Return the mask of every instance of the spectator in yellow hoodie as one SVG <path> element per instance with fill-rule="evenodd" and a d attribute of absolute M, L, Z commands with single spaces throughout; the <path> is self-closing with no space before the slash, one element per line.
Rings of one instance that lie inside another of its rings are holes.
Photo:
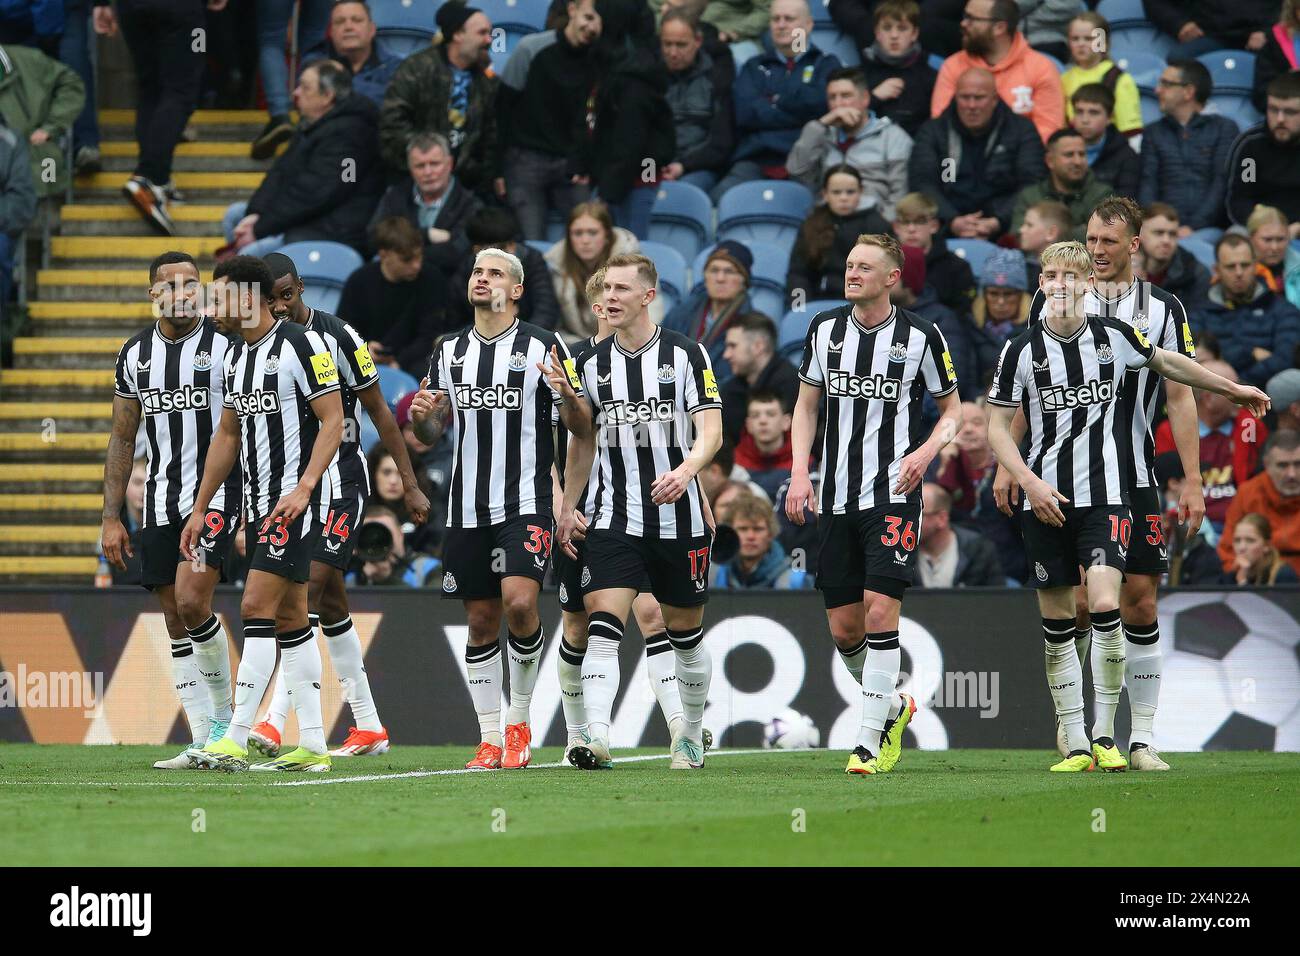
<path fill-rule="evenodd" d="M 1072 64 L 1061 76 L 1065 99 L 1067 120 L 1073 121 L 1073 106 L 1070 100 L 1078 89 L 1089 84 L 1100 84 L 1111 92 L 1115 101 L 1111 121 L 1119 131 L 1127 136 L 1140 134 L 1143 126 L 1138 89 L 1132 77 L 1117 66 L 1109 57 L 1110 43 L 1110 26 L 1107 19 L 1094 11 L 1084 11 L 1069 23 L 1068 42 Z"/>

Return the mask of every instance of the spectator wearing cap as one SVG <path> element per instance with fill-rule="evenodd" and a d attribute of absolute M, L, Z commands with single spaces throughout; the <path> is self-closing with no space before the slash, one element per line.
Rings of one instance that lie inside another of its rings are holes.
<path fill-rule="evenodd" d="M 956 94 L 942 112 L 922 126 L 916 136 L 909 166 L 909 189 L 930 194 L 939 204 L 938 214 L 954 237 L 994 239 L 1006 232 L 1011 223 L 1015 199 L 1022 186 L 1041 177 L 1044 152 L 1041 138 L 1028 118 L 1018 115 L 998 98 L 994 75 L 983 68 L 971 68 L 956 79 Z"/>
<path fill-rule="evenodd" d="M 1171 59 L 1157 82 L 1156 94 L 1163 116 L 1144 128 L 1141 154 L 1141 182 L 1137 198 L 1142 207 L 1161 200 L 1177 208 L 1181 219 L 1180 238 L 1200 229 L 1221 226 L 1225 219 L 1225 196 L 1228 181 L 1235 178 L 1227 173 L 1232 148 L 1239 131 L 1236 123 L 1226 117 L 1204 112 L 1212 91 L 1212 78 L 1206 66 L 1198 61 Z"/>
<path fill-rule="evenodd" d="M 385 94 L 380 119 L 380 143 L 385 164 L 394 176 L 407 173 L 407 145 L 417 133 L 439 133 L 448 140 L 461 184 L 482 196 L 505 196 L 505 184 L 499 164 L 497 80 L 491 69 L 492 24 L 485 14 L 470 5 L 447 3 L 439 7 L 435 19 L 440 32 L 431 45 L 407 57 L 395 73 Z"/>
<path fill-rule="evenodd" d="M 1203 305 L 1189 313 L 1188 319 L 1193 331 L 1208 331 L 1217 338 L 1222 356 L 1236 370 L 1242 382 L 1262 387 L 1272 375 L 1294 365 L 1297 347 L 1300 343 L 1300 312 L 1283 297 L 1270 289 L 1257 273 L 1254 247 L 1246 236 L 1229 232 L 1216 243 L 1216 278 Z"/>
<path fill-rule="evenodd" d="M 981 273 L 981 292 L 975 301 L 971 316 L 975 332 L 974 339 L 981 379 L 992 373 L 1004 343 L 1025 329 L 1028 320 L 1031 297 L 1028 293 L 1027 270 L 1024 255 L 1017 250 L 1003 249 L 989 256 Z"/>
<path fill-rule="evenodd" d="M 959 395 L 964 398 L 973 397 L 982 391 L 975 373 L 975 355 L 972 342 L 972 330 L 968 321 L 940 302 L 934 289 L 928 285 L 925 257 L 919 248 L 912 246 L 902 246 L 904 261 L 900 280 L 890 291 L 891 301 L 897 306 L 917 314 L 938 327 L 944 336 L 957 374 Z M 928 402 L 923 401 L 923 408 L 937 420 L 937 407 L 930 398 Z"/>
<path fill-rule="evenodd" d="M 1265 389 L 1270 398 L 1272 409 L 1276 417 L 1277 430 L 1300 431 L 1300 369 L 1291 368 L 1278 373 L 1269 380 Z"/>
<path fill-rule="evenodd" d="M 1243 132 L 1233 145 L 1227 168 L 1234 173 L 1227 177 L 1227 203 L 1229 218 L 1234 225 L 1245 225 L 1257 204 L 1266 203 L 1281 210 L 1288 220 L 1291 238 L 1300 238 L 1300 72 L 1291 72 L 1275 78 L 1269 85 L 1265 122 Z M 1249 168 L 1255 172 L 1249 177 L 1239 173 Z"/>
<path fill-rule="evenodd" d="M 1188 312 L 1201 308 L 1206 302 L 1211 280 L 1209 270 L 1189 251 L 1179 245 L 1180 221 L 1178 211 L 1167 203 L 1156 202 L 1144 209 L 1139 252 L 1142 277 L 1177 297 Z M 1135 256 L 1135 269 L 1139 266 Z"/>
<path fill-rule="evenodd" d="M 917 586 L 924 588 L 984 587 L 1004 587 L 1006 578 L 997 554 L 990 542 L 976 532 L 951 523 L 952 498 L 944 487 L 927 481 L 922 488 L 922 521 L 918 545 Z"/>
<path fill-rule="evenodd" d="M 368 341 L 372 356 L 377 363 L 398 366 L 418 379 L 427 371 L 427 360 L 436 336 L 449 330 L 446 317 L 449 295 L 446 277 L 425 256 L 420 233 L 406 218 L 398 216 L 380 220 L 371 231 L 378 257 L 358 268 L 347 278 L 338 306 L 338 314 Z M 462 285 L 461 298 L 466 296 Z"/>
<path fill-rule="evenodd" d="M 724 385 L 731 376 L 731 369 L 724 357 L 727 330 L 734 318 L 752 311 L 748 290 L 753 264 L 753 254 L 747 247 L 735 240 L 724 240 L 715 246 L 707 258 L 703 272 L 703 283 L 669 313 L 662 323 L 663 327 L 675 331 L 703 344 L 708 352 L 719 383 Z"/>
<path fill-rule="evenodd" d="M 820 179 L 821 203 L 812 210 L 800 229 L 791 252 L 786 287 L 792 309 L 810 300 L 843 298 L 845 262 L 861 234 L 888 232 L 888 223 L 880 214 L 876 206 L 861 207 L 862 181 L 860 171 L 851 165 L 841 164 L 826 169 Z"/>
<path fill-rule="evenodd" d="M 1199 427 L 1201 475 L 1206 505 L 1206 518 L 1217 532 L 1222 530 L 1229 506 L 1239 486 L 1258 471 L 1260 458 L 1259 453 L 1269 433 L 1267 427 L 1246 408 L 1239 408 L 1221 395 L 1197 389 L 1194 393 Z M 1167 419 L 1157 427 L 1154 440 L 1157 454 L 1176 450 L 1171 424 Z M 1235 370 L 1223 360 L 1202 360 L 1202 367 L 1234 382 L 1239 381 Z"/>
<path fill-rule="evenodd" d="M 458 264 L 450 283 L 451 295 L 448 310 L 448 330 L 459 330 L 473 323 L 474 314 L 466 293 L 475 258 L 482 249 L 495 248 L 514 255 L 520 259 L 525 278 L 523 296 L 516 302 L 519 320 L 553 331 L 561 326 L 561 311 L 547 261 L 540 251 L 521 241 L 518 221 L 510 210 L 504 207 L 484 206 L 475 211 L 468 219 L 465 230 L 469 251 Z"/>
<path fill-rule="evenodd" d="M 415 135 L 407 145 L 407 175 L 386 190 L 371 219 L 370 230 L 382 220 L 395 216 L 406 218 L 421 232 L 425 247 L 425 258 L 449 277 L 462 263 L 469 249 L 464 230 L 466 221 L 483 205 L 476 196 L 458 182 L 454 173 L 455 163 L 449 143 L 440 133 Z"/>
<path fill-rule="evenodd" d="M 893 218 L 895 204 L 907 191 L 908 161 L 912 148 L 912 138 L 888 118 L 875 115 L 871 110 L 872 98 L 865 75 L 857 67 L 835 69 L 827 76 L 826 97 L 829 110 L 822 116 L 805 124 L 787 158 L 786 167 L 790 175 L 814 190 L 822 188 L 827 171 L 842 165 L 851 166 L 859 172 L 862 185 L 859 208 L 875 208 L 887 220 Z"/>
<path fill-rule="evenodd" d="M 920 248 L 925 255 L 926 283 L 933 288 L 940 302 L 959 315 L 965 316 L 969 313 L 976 293 L 976 284 L 970 264 L 948 248 L 946 240 L 940 235 L 942 224 L 938 217 L 939 206 L 934 198 L 924 193 L 914 192 L 906 195 L 897 205 L 893 231 L 902 245 Z"/>
<path fill-rule="evenodd" d="M 805 124 L 827 114 L 826 85 L 829 74 L 841 65 L 837 57 L 823 51 L 811 41 L 813 23 L 806 0 L 772 0 L 769 27 L 762 37 L 763 52 L 744 62 L 732 92 L 735 110 L 737 144 L 729 171 L 710 193 L 716 204 L 733 185 L 764 178 L 787 179 L 786 160 Z"/>
<path fill-rule="evenodd" d="M 698 14 L 685 9 L 673 8 L 664 13 L 660 29 L 660 57 L 668 72 L 667 101 L 672 111 L 676 142 L 674 158 L 661 172 L 662 179 L 687 183 L 707 192 L 713 188 L 724 171 L 734 146 L 734 122 L 732 92 L 734 72 L 729 51 L 721 68 L 705 38 L 706 25 L 716 35 L 716 29 L 699 21 Z"/>
<path fill-rule="evenodd" d="M 1066 239 L 1083 241 L 1087 221 L 1093 209 L 1114 190 L 1111 184 L 1098 181 L 1089 167 L 1084 139 L 1077 131 L 1067 128 L 1053 132 L 1048 139 L 1044 161 L 1048 171 L 1047 177 L 1021 190 L 1016 197 L 1011 220 L 1011 230 L 1018 233 L 1028 207 L 1045 200 L 1053 200 L 1063 203 L 1071 213 L 1072 227 Z"/>
<path fill-rule="evenodd" d="M 766 392 L 778 395 L 786 407 L 793 408 L 799 392 L 799 380 L 793 363 L 776 354 L 777 330 L 773 320 L 760 313 L 748 313 L 734 317 L 726 331 L 723 357 L 733 374 L 722 387 L 724 436 L 734 445 L 740 441 L 744 430 L 748 400 L 751 394 Z"/>
<path fill-rule="evenodd" d="M 376 26 L 370 14 L 368 5 L 360 0 L 336 0 L 330 12 L 329 33 L 322 43 L 303 54 L 304 64 L 321 57 L 332 59 L 351 71 L 354 91 L 374 103 L 377 109 L 382 107 L 387 88 L 403 59 L 376 40 Z"/>
<path fill-rule="evenodd" d="M 1293 569 L 1300 571 L 1300 433 L 1292 431 L 1276 431 L 1264 445 L 1263 456 L 1264 471 L 1240 485 L 1228 511 L 1218 552 L 1225 572 L 1234 568 L 1232 541 L 1237 523 L 1247 514 L 1256 513 L 1263 515 L 1271 526 L 1273 544 Z"/>

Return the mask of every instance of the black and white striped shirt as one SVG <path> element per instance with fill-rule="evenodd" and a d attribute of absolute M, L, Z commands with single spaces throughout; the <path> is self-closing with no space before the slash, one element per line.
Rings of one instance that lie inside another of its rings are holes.
<path fill-rule="evenodd" d="M 553 514 L 551 468 L 555 459 L 554 432 L 560 400 L 536 364 L 548 362 L 552 346 L 571 371 L 573 362 L 565 344 L 554 333 L 517 319 L 506 329 L 488 341 L 473 327 L 442 340 L 432 359 L 428 375 L 433 388 L 447 392 L 452 410 L 454 455 L 449 490 L 448 527 L 468 528 L 492 526 L 525 514 Z"/>
<path fill-rule="evenodd" d="M 115 395 L 140 402 L 142 422 L 147 441 L 148 475 L 145 490 L 143 525 L 149 527 L 183 523 L 191 514 L 209 444 L 223 412 L 224 384 L 222 370 L 228 354 L 238 354 L 243 342 L 225 337 L 211 321 L 203 320 L 181 339 L 169 340 L 156 323 L 131 338 L 120 349 L 116 363 Z M 237 466 L 212 498 L 209 509 L 218 511 L 235 510 L 240 499 L 241 473 Z"/>
<path fill-rule="evenodd" d="M 253 522 L 267 517 L 281 496 L 293 491 L 307 468 L 320 424 L 310 405 L 311 400 L 339 389 L 339 374 L 330 348 L 318 333 L 281 319 L 257 342 L 249 345 L 227 360 L 225 406 L 238 413 L 241 429 L 241 457 L 245 478 L 246 521 Z M 322 501 L 324 483 L 318 483 L 312 497 L 319 521 L 324 519 L 329 500 Z"/>
<path fill-rule="evenodd" d="M 903 459 L 923 443 L 921 412 L 925 390 L 937 398 L 955 391 L 958 382 L 944 336 L 934 324 L 911 312 L 893 307 L 887 320 L 867 330 L 853 314 L 852 304 L 818 313 L 810 323 L 799 373 L 801 380 L 823 389 L 826 397 L 826 425 L 821 463 L 820 512 L 842 514 L 918 499 L 919 487 L 908 495 L 894 493 Z"/>
<path fill-rule="evenodd" d="M 360 445 L 360 425 L 356 414 L 357 392 L 378 383 L 378 374 L 366 342 L 352 327 L 336 316 L 312 309 L 304 328 L 319 333 L 332 353 L 339 374 L 344 415 L 343 436 L 337 455 L 322 477 L 322 500 L 326 502 L 360 492 L 367 497 L 370 492 L 368 467 Z"/>
<path fill-rule="evenodd" d="M 655 505 L 650 488 L 660 475 L 678 468 L 689 454 L 693 432 L 690 415 L 702 410 L 722 407 L 718 386 L 706 351 L 701 345 L 676 332 L 657 327 L 649 341 L 633 354 L 624 350 L 615 333 L 585 352 L 578 371 L 595 417 L 597 449 L 593 474 L 597 497 L 591 527 L 623 532 L 632 536 L 665 539 L 682 539 L 703 536 L 706 532 L 697 480 L 692 480 L 684 494 L 673 504 Z"/>
<path fill-rule="evenodd" d="M 1113 299 L 1104 298 L 1091 285 L 1084 298 L 1084 314 L 1120 319 L 1142 332 L 1143 336 L 1158 347 L 1177 352 L 1194 359 L 1196 355 L 1194 341 L 1183 305 L 1176 296 L 1144 280 L 1135 280 L 1122 294 Z M 1149 368 L 1144 367 L 1130 372 L 1123 390 L 1122 419 L 1129 431 L 1129 441 L 1132 453 L 1125 461 L 1125 480 L 1130 488 L 1156 487 L 1154 472 L 1154 440 L 1152 432 L 1159 405 L 1161 377 Z M 1040 322 L 1044 298 L 1040 289 L 1031 302 L 1030 323 Z"/>
<path fill-rule="evenodd" d="M 1155 355 L 1155 347 L 1140 331 L 1121 320 L 1092 316 L 1068 340 L 1059 336 L 1041 320 L 1005 344 L 987 399 L 991 404 L 1023 407 L 1028 424 L 1030 445 L 1027 462 L 1031 470 L 1068 499 L 1070 507 L 1129 504 L 1129 486 L 1125 478 L 1130 452 L 1130 431 L 1123 419 L 1123 393 L 1135 380 L 1129 370 L 1145 367 Z M 1023 508 L 1031 510 L 1027 496 Z"/>

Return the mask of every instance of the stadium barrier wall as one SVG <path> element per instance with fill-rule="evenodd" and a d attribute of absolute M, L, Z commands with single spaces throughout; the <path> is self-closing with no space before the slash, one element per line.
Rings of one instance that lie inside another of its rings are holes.
<path fill-rule="evenodd" d="M 155 600 L 142 590 L 0 591 L 0 742 L 180 744 L 188 739 L 172 682 L 168 638 Z M 1167 751 L 1238 749 L 1300 750 L 1300 590 L 1188 591 L 1169 592 L 1160 599 L 1160 623 L 1165 662 L 1156 745 Z M 905 684 L 922 707 L 910 728 L 921 748 L 1050 748 L 1054 742 L 1053 711 L 1044 679 L 1040 616 L 1028 591 L 913 591 L 900 627 Z M 706 639 L 714 658 L 713 688 L 705 721 L 722 745 L 758 746 L 764 723 L 787 706 L 813 717 L 825 746 L 849 750 L 857 731 L 861 694 L 839 661 L 826 629 L 820 596 L 811 592 L 714 593 L 705 615 Z M 426 590 L 360 589 L 349 595 L 380 714 L 396 744 L 469 744 L 478 738 L 465 678 L 466 627 L 461 606 Z M 642 642 L 633 624 L 621 650 L 623 680 L 611 735 L 616 746 L 667 746 L 667 733 L 646 678 Z M 532 710 L 535 742 L 562 744 L 564 729 L 556 670 L 561 616 L 553 593 L 543 595 L 542 616 L 548 636 Z M 351 720 L 323 646 L 325 719 L 333 740 L 341 739 Z M 238 629 L 239 592 L 222 588 L 215 605 L 228 628 Z M 1122 702 L 1116 736 L 1127 740 L 1127 704 Z"/>

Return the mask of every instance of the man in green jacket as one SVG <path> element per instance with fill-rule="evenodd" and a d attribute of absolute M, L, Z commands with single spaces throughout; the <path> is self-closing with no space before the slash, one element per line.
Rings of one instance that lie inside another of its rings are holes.
<path fill-rule="evenodd" d="M 701 18 L 716 27 L 722 40 L 728 43 L 747 40 L 756 41 L 768 28 L 769 24 L 771 0 L 711 0 Z"/>
<path fill-rule="evenodd" d="M 12 276 L 14 250 L 23 230 L 29 225 L 35 213 L 36 197 L 28 159 L 28 151 L 24 138 L 16 131 L 0 124 L 0 322 L 8 302 Z"/>
<path fill-rule="evenodd" d="M 1010 232 L 1017 235 L 1028 208 L 1043 200 L 1056 200 L 1066 205 L 1070 212 L 1072 227 L 1070 234 L 1061 238 L 1083 241 L 1088 219 L 1096 205 L 1114 192 L 1112 185 L 1097 180 L 1089 168 L 1085 143 L 1081 135 L 1071 129 L 1062 129 L 1053 133 L 1047 141 L 1045 159 L 1049 173 L 1048 177 L 1020 191 L 1015 201 Z"/>
<path fill-rule="evenodd" d="M 71 68 L 31 47 L 13 45 L 0 47 L 0 114 L 6 126 L 27 141 L 30 165 L 36 193 L 40 198 L 61 192 L 67 184 L 64 177 L 72 173 L 66 168 L 64 140 L 85 104 L 85 89 L 82 80 Z"/>

